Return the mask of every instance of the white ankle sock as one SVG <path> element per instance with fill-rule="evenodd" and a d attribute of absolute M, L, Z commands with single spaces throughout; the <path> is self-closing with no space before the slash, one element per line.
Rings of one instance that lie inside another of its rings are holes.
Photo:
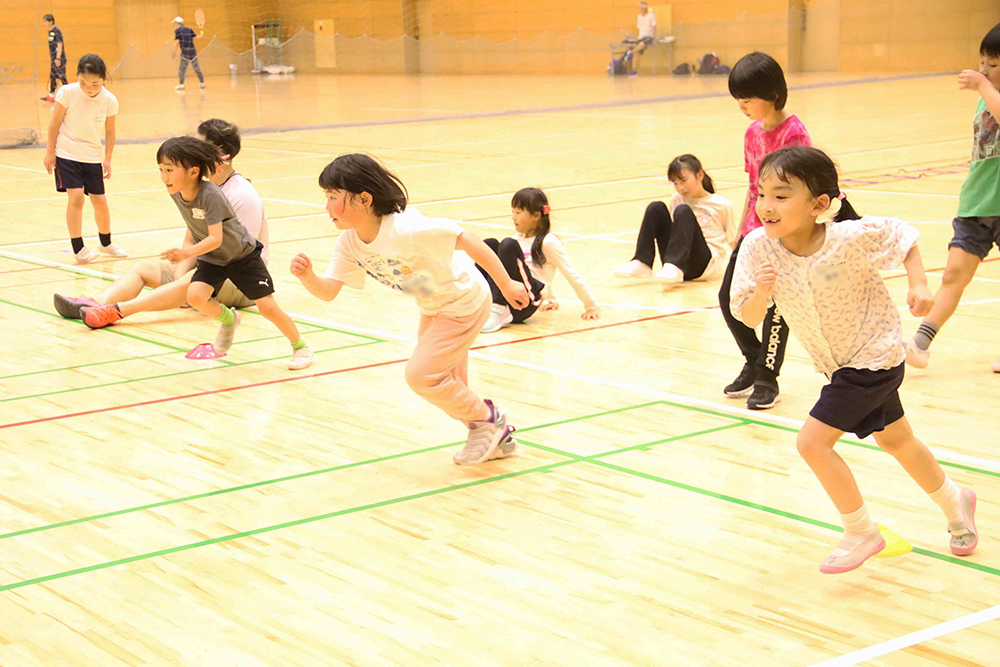
<path fill-rule="evenodd" d="M 870 518 L 866 505 L 864 504 L 857 510 L 847 514 L 842 514 L 842 521 L 845 529 L 844 533 L 844 537 L 839 546 L 845 549 L 845 543 L 849 544 L 851 549 L 859 544 L 874 533 L 878 532 L 877 524 Z"/>
<path fill-rule="evenodd" d="M 933 501 L 939 505 L 944 512 L 950 527 L 964 527 L 964 518 L 962 510 L 961 494 L 961 490 L 951 479 L 946 476 L 945 481 L 939 489 L 933 492 L 928 494 Z"/>

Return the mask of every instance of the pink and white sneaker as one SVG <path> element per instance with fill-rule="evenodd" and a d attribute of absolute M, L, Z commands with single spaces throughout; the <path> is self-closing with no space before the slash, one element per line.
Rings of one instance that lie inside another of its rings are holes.
<path fill-rule="evenodd" d="M 961 488 L 961 498 L 964 523 L 956 528 L 949 525 L 949 531 L 951 535 L 950 546 L 951 551 L 954 555 L 963 556 L 971 554 L 978 544 L 978 532 L 975 525 L 976 495 L 971 488 Z"/>
<path fill-rule="evenodd" d="M 838 545 L 820 567 L 820 571 L 826 574 L 835 574 L 844 573 L 858 568 L 869 558 L 885 549 L 886 543 L 881 533 L 877 530 L 859 543 L 855 543 L 846 537 Z"/>

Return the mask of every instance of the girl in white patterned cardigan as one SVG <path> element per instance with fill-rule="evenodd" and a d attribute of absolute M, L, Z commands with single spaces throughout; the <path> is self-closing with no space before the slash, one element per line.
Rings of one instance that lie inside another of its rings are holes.
<path fill-rule="evenodd" d="M 834 162 L 820 150 L 802 146 L 778 150 L 765 157 L 760 168 L 760 191 L 755 209 L 764 226 L 746 237 L 736 267 L 731 293 L 731 313 L 751 328 L 761 323 L 770 304 L 775 303 L 818 367 L 829 379 L 798 436 L 797 447 L 843 517 L 844 537 L 819 569 L 826 574 L 851 571 L 884 548 L 885 542 L 866 507 L 850 469 L 833 447 L 846 431 L 863 438 L 873 434 L 878 446 L 892 455 L 943 510 L 947 519 L 952 554 L 969 555 L 979 542 L 974 520 L 976 497 L 972 489 L 959 487 L 948 478 L 927 447 L 914 436 L 900 403 L 898 389 L 903 379 L 904 354 L 899 313 L 878 272 L 903 263 L 909 279 L 908 305 L 915 316 L 927 314 L 933 303 L 916 243 L 918 231 L 897 218 L 864 217 L 860 219 L 840 192 Z M 843 201 L 833 224 L 816 221 L 838 197 Z"/>

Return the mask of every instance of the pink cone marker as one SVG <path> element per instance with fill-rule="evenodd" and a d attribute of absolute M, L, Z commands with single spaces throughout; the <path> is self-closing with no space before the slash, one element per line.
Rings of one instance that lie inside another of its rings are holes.
<path fill-rule="evenodd" d="M 213 343 L 204 343 L 197 346 L 184 356 L 188 359 L 204 360 L 207 359 L 217 359 L 226 356 L 225 353 L 218 353 L 215 349 Z"/>

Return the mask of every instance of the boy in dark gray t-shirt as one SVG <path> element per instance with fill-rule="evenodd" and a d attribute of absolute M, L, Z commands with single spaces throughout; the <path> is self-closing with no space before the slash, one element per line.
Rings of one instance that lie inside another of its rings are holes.
<path fill-rule="evenodd" d="M 225 353 L 232 346 L 235 330 L 241 320 L 240 313 L 219 303 L 215 298 L 227 278 L 248 298 L 254 300 L 261 314 L 277 326 L 292 344 L 293 354 L 288 366 L 293 371 L 311 366 L 313 354 L 292 320 L 276 303 L 272 278 L 261 256 L 262 246 L 238 220 L 221 189 L 204 178 L 215 172 L 223 158 L 215 145 L 192 137 L 175 137 L 163 143 L 156 154 L 161 178 L 187 225 L 187 238 L 183 247 L 170 249 L 161 254 L 161 258 L 175 263 L 197 256 L 197 265 L 187 293 L 188 303 L 200 312 L 219 321 L 221 325 L 214 344 L 217 353 Z"/>

